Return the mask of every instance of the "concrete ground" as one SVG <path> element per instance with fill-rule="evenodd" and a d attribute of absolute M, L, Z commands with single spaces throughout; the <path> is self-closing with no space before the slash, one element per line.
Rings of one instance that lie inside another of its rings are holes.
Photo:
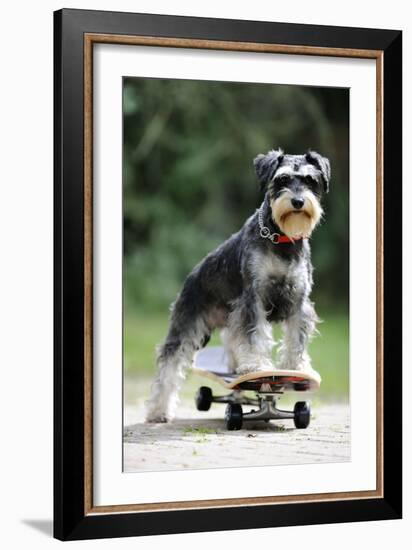
<path fill-rule="evenodd" d="M 342 403 L 313 403 L 311 423 L 307 429 L 299 430 L 295 428 L 292 420 L 246 423 L 240 431 L 227 431 L 224 424 L 224 415 L 225 405 L 213 404 L 209 412 L 200 412 L 196 410 L 193 399 L 194 387 L 185 388 L 175 421 L 169 424 L 143 424 L 144 410 L 144 399 L 142 394 L 147 394 L 147 389 L 140 384 L 135 392 L 131 383 L 125 396 L 124 417 L 124 472 L 131 472 L 234 467 L 315 463 L 345 462 L 350 460 L 350 424 L 349 405 Z M 278 406 L 285 409 L 292 408 L 295 400 L 311 400 L 311 396 L 291 394 L 283 397 Z M 245 411 L 250 409 L 244 406 Z"/>

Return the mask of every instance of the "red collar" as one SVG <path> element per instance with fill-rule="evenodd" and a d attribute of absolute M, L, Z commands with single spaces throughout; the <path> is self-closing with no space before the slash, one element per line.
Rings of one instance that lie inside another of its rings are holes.
<path fill-rule="evenodd" d="M 290 238 L 287 236 L 286 235 L 274 234 L 273 241 L 272 239 L 273 244 L 288 243 L 295 243 L 295 242 L 303 239 L 303 237 L 299 237 L 294 239 Z"/>

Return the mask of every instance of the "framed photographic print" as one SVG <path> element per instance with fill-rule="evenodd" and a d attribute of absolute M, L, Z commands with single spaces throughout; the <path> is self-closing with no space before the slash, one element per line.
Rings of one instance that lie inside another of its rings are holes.
<path fill-rule="evenodd" d="M 402 33 L 398 31 L 63 9 L 55 13 L 55 209 L 54 534 L 64 540 L 401 518 L 402 511 L 401 218 L 401 161 Z"/>

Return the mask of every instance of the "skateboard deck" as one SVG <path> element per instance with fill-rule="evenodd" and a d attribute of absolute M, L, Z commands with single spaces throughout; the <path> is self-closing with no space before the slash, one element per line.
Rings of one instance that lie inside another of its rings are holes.
<path fill-rule="evenodd" d="M 300 391 L 317 390 L 321 382 L 321 377 L 314 369 L 309 372 L 305 372 L 294 370 L 273 370 L 253 372 L 241 375 L 228 371 L 228 360 L 223 347 L 211 347 L 202 350 L 197 354 L 193 371 L 198 375 L 205 377 L 218 383 L 227 389 L 232 390 L 249 390 L 261 393 L 280 393 L 286 391 Z"/>

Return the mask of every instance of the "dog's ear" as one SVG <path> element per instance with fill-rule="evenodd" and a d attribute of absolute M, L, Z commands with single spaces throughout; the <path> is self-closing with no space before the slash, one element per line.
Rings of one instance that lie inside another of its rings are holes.
<path fill-rule="evenodd" d="M 314 166 L 320 171 L 322 178 L 325 193 L 329 192 L 329 186 L 331 175 L 331 169 L 329 160 L 325 157 L 322 156 L 318 153 L 314 151 L 309 151 L 306 155 L 306 159 L 308 163 L 312 164 Z"/>
<path fill-rule="evenodd" d="M 254 165 L 257 176 L 261 186 L 261 190 L 265 190 L 268 184 L 272 179 L 284 156 L 283 151 L 279 149 L 280 150 L 275 151 L 275 150 L 270 151 L 266 154 L 259 154 L 254 160 Z"/>

